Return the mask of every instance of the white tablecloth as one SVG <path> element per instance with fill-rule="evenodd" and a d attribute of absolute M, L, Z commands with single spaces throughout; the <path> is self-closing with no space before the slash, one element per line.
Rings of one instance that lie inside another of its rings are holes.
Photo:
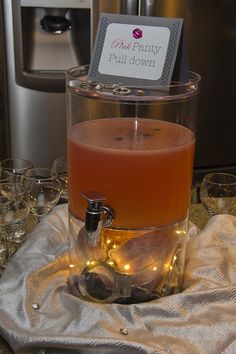
<path fill-rule="evenodd" d="M 236 217 L 228 215 L 213 216 L 201 232 L 192 224 L 188 236 L 184 289 L 181 294 L 173 295 L 146 303 L 129 305 L 89 303 L 71 295 L 66 286 L 66 280 L 68 276 L 67 205 L 60 205 L 53 210 L 34 230 L 25 243 L 14 256 L 0 279 L 0 332 L 16 353 L 61 354 L 71 353 L 86 354 L 113 354 L 164 353 L 183 354 L 236 353 Z M 126 335 L 121 333 L 120 329 L 127 329 Z"/>

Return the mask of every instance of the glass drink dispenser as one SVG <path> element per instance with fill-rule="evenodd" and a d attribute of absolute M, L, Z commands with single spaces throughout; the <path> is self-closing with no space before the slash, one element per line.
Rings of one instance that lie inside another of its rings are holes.
<path fill-rule="evenodd" d="M 70 272 L 68 283 L 71 293 L 90 301 L 101 302 L 132 303 L 148 301 L 181 291 L 184 267 L 189 203 L 192 179 L 195 138 L 195 113 L 200 77 L 194 73 L 190 73 L 188 83 L 173 82 L 169 87 L 131 87 L 113 84 L 106 84 L 87 81 L 86 76 L 88 68 L 84 66 L 70 69 L 67 73 L 68 127 L 68 165 Z"/>

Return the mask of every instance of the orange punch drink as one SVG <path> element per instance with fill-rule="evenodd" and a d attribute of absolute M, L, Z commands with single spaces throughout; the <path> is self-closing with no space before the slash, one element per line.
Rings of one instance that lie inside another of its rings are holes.
<path fill-rule="evenodd" d="M 192 131 L 180 125 L 159 120 L 127 118 L 109 118 L 82 122 L 72 127 L 68 135 L 69 171 L 69 206 L 71 213 L 80 219 L 84 218 L 85 201 L 80 191 L 91 190 L 98 191 L 104 195 L 108 204 L 114 208 L 116 216 L 112 227 L 131 228 L 146 228 L 172 224 L 185 218 L 187 214 L 192 177 L 192 169 L 195 139 Z"/>

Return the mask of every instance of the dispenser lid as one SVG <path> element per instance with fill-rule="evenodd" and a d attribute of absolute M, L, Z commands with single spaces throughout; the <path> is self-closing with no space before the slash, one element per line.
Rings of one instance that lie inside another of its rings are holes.
<path fill-rule="evenodd" d="M 181 100 L 190 98 L 197 95 L 199 91 L 199 86 L 201 78 L 198 74 L 190 71 L 189 74 L 189 78 L 188 82 L 171 81 L 170 85 L 164 86 L 129 85 L 118 84 L 114 83 L 101 83 L 94 81 L 87 80 L 87 75 L 89 67 L 90 66 L 86 65 L 69 69 L 66 73 L 67 81 L 67 89 L 77 95 L 88 97 L 95 99 L 100 99 L 110 101 L 116 101 L 129 103 L 136 102 L 143 102 L 147 103 L 156 101 L 163 102 L 174 100 Z"/>

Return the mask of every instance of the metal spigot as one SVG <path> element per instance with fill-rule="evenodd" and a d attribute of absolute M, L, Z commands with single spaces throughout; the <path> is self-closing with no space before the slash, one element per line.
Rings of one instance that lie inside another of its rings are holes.
<path fill-rule="evenodd" d="M 88 204 L 87 208 L 85 210 L 85 228 L 87 235 L 88 246 L 95 247 L 98 245 L 100 239 L 100 235 L 102 228 L 111 225 L 115 216 L 114 217 L 114 212 L 112 208 L 108 206 L 103 204 L 106 199 L 104 196 L 97 192 L 82 192 L 81 195 L 87 200 Z"/>

